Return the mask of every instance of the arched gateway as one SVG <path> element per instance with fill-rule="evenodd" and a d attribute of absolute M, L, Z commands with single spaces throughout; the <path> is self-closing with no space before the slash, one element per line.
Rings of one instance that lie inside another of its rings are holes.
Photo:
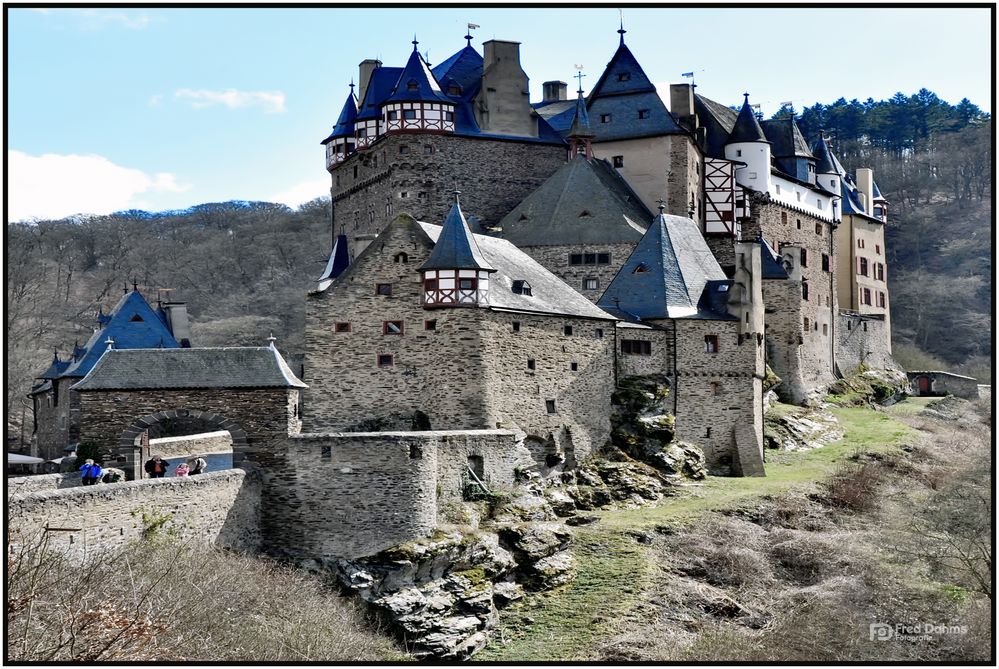
<path fill-rule="evenodd" d="M 144 433 L 151 437 L 226 430 L 232 438 L 233 464 L 237 465 L 256 450 L 299 431 L 298 400 L 299 389 L 306 387 L 293 373 L 273 344 L 267 347 L 107 350 L 88 375 L 74 387 L 81 396 L 81 442 L 95 442 L 111 452 L 115 465 L 125 469 L 130 478 L 139 478 L 143 452 L 139 441 Z"/>

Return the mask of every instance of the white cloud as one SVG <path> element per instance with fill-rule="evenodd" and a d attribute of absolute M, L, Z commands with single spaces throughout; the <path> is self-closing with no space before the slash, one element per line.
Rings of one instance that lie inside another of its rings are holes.
<path fill-rule="evenodd" d="M 164 96 L 160 94 L 154 94 L 149 98 L 148 102 L 148 106 L 153 107 L 157 107 L 161 102 Z"/>
<path fill-rule="evenodd" d="M 72 155 L 46 154 L 34 156 L 15 150 L 8 150 L 8 218 L 12 221 L 34 218 L 47 218 L 56 219 L 80 213 L 103 214 L 142 206 L 136 196 L 167 192 L 185 192 L 190 186 L 177 183 L 176 176 L 170 173 L 158 173 L 150 175 L 140 170 L 120 166 L 99 155 Z"/>
<path fill-rule="evenodd" d="M 221 91 L 182 89 L 175 91 L 175 97 L 190 100 L 192 108 L 204 108 L 220 104 L 233 109 L 256 106 L 261 107 L 265 113 L 285 113 L 285 94 L 280 91 L 240 91 L 232 88 Z"/>
<path fill-rule="evenodd" d="M 330 180 L 328 179 L 311 180 L 297 184 L 281 192 L 263 199 L 266 201 L 285 204 L 293 208 L 297 207 L 316 198 L 330 195 Z"/>

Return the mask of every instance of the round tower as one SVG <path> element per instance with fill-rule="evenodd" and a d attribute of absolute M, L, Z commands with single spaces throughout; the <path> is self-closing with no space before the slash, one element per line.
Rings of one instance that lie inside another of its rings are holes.
<path fill-rule="evenodd" d="M 771 147 L 748 101 L 749 93 L 744 93 L 745 99 L 724 149 L 726 159 L 742 163 L 746 166 L 736 168 L 736 182 L 741 186 L 760 192 L 767 192 L 769 188 L 771 163 Z"/>
<path fill-rule="evenodd" d="M 350 94 L 344 104 L 337 122 L 330 135 L 322 142 L 326 147 L 326 169 L 331 172 L 355 150 L 355 123 L 358 111 L 358 102 L 354 92 L 354 83 L 350 82 Z"/>
<path fill-rule="evenodd" d="M 843 169 L 831 151 L 824 136 L 824 130 L 820 129 L 818 139 L 811 151 L 816 159 L 816 184 L 823 189 L 837 197 L 841 196 Z M 834 220 L 841 220 L 841 213 L 838 207 L 839 201 L 834 199 L 833 204 Z"/>
<path fill-rule="evenodd" d="M 424 291 L 424 308 L 475 307 L 488 305 L 489 275 L 495 271 L 482 256 L 460 208 L 459 191 L 455 191 L 455 200 L 445 220 L 439 237 L 428 259 L 419 269 L 422 276 Z"/>

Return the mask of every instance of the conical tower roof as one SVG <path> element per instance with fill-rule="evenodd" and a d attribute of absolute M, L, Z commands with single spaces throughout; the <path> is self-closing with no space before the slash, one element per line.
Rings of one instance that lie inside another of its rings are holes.
<path fill-rule="evenodd" d="M 350 92 L 344 104 L 339 117 L 330 135 L 320 143 L 325 144 L 335 138 L 352 136 L 354 132 L 354 123 L 357 117 L 358 111 L 358 101 L 354 93 L 354 84 L 350 83 Z"/>
<path fill-rule="evenodd" d="M 812 153 L 817 160 L 816 171 L 817 174 L 835 174 L 842 176 L 844 171 L 825 140 L 823 133 L 820 132 L 818 139 L 812 148 Z"/>
<path fill-rule="evenodd" d="M 418 42 L 414 39 L 414 49 L 395 86 L 391 94 L 383 104 L 398 102 L 409 102 L 418 101 L 444 103 L 454 105 L 453 101 L 442 92 L 438 82 L 417 50 Z"/>
<path fill-rule="evenodd" d="M 439 237 L 427 261 L 420 267 L 420 271 L 435 269 L 479 269 L 489 271 L 495 271 L 485 260 L 481 254 L 466 221 L 456 197 L 456 201 L 452 206 L 445 220 Z"/>
<path fill-rule="evenodd" d="M 745 97 L 743 105 L 736 120 L 735 125 L 728 139 L 727 144 L 746 142 L 766 142 L 768 141 L 748 101 L 749 93 L 744 93 Z"/>
<path fill-rule="evenodd" d="M 590 126 L 589 120 L 586 108 L 586 104 L 582 89 L 579 89 L 575 109 L 575 113 L 573 121 L 567 136 L 569 137 L 592 138 L 595 134 Z"/>

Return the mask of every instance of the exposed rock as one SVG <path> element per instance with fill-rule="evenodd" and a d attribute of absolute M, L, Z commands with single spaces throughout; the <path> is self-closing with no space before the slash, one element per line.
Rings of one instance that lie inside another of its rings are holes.
<path fill-rule="evenodd" d="M 554 513 L 561 517 L 572 516 L 576 510 L 576 503 L 573 498 L 564 491 L 558 488 L 547 488 L 544 492 L 546 498 Z"/>
<path fill-rule="evenodd" d="M 661 451 L 651 456 L 650 464 L 669 474 L 680 475 L 693 480 L 701 480 L 707 476 L 706 459 L 699 447 L 685 442 L 676 441 L 664 447 Z"/>
<path fill-rule="evenodd" d="M 545 590 L 569 583 L 574 579 L 573 559 L 569 551 L 561 551 L 541 559 L 534 563 L 529 582 L 533 589 L 540 590 Z"/>
<path fill-rule="evenodd" d="M 515 601 L 522 599 L 524 596 L 524 591 L 521 585 L 513 581 L 495 582 L 493 589 L 493 597 L 495 602 L 498 607 L 504 607 Z"/>
<path fill-rule="evenodd" d="M 599 517 L 591 515 L 575 515 L 566 519 L 566 524 L 572 526 L 578 526 L 591 524 L 599 521 Z"/>
<path fill-rule="evenodd" d="M 527 494 L 521 494 L 509 498 L 501 502 L 492 512 L 492 519 L 497 523 L 510 523 L 532 521 L 548 521 L 556 519 L 556 513 L 548 500 L 543 496 L 538 496 Z"/>
<path fill-rule="evenodd" d="M 764 444 L 766 448 L 790 451 L 815 449 L 842 439 L 843 432 L 836 417 L 826 411 L 803 408 L 791 413 L 779 413 L 772 411 L 764 415 Z"/>

